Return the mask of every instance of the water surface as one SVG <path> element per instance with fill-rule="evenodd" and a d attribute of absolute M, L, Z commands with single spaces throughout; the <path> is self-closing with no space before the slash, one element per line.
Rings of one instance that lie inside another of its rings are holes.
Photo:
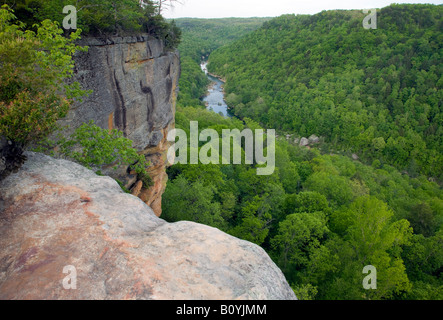
<path fill-rule="evenodd" d="M 211 82 L 210 87 L 209 85 L 207 96 L 202 100 L 206 105 L 207 109 L 221 114 L 226 117 L 231 117 L 228 111 L 228 107 L 224 99 L 224 93 L 223 88 L 224 82 L 217 78 L 209 74 L 207 68 L 207 62 L 201 62 L 201 68 L 205 73 Z"/>

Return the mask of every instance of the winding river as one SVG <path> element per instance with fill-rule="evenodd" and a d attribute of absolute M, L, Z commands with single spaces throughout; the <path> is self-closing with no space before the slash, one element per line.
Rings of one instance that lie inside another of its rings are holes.
<path fill-rule="evenodd" d="M 209 74 L 207 68 L 207 62 L 203 61 L 200 65 L 202 70 L 207 76 L 211 82 L 211 84 L 208 89 L 208 92 L 203 101 L 206 105 L 207 109 L 215 112 L 221 114 L 226 117 L 231 117 L 228 111 L 228 107 L 224 99 L 224 93 L 223 88 L 224 82 L 217 78 Z"/>

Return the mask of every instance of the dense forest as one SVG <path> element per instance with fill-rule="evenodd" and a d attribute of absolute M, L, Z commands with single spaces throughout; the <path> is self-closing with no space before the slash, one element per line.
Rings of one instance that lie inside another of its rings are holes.
<path fill-rule="evenodd" d="M 204 109 L 199 100 L 200 94 L 190 82 L 182 82 L 179 89 L 189 97 L 178 104 L 175 125 L 189 133 L 189 121 L 198 121 L 200 130 L 211 128 L 220 132 L 224 129 L 275 128 L 281 133 L 276 144 L 276 169 L 273 175 L 257 176 L 255 165 L 175 165 L 168 169 L 169 181 L 163 200 L 163 218 L 170 221 L 189 220 L 209 225 L 262 246 L 281 269 L 299 299 L 443 299 L 443 194 L 440 186 L 430 177 L 441 178 L 442 141 L 441 114 L 441 6 L 394 5 L 380 10 L 378 30 L 365 30 L 361 24 L 364 14 L 354 11 L 330 11 L 311 16 L 284 16 L 265 22 L 262 28 L 216 50 L 209 56 L 211 71 L 226 78 L 227 99 L 237 117 L 226 118 Z M 367 264 L 377 267 L 377 290 L 366 290 L 362 287 L 363 269 Z M 310 148 L 301 147 L 291 139 L 286 139 L 286 132 L 298 136 L 321 135 L 324 142 Z M 187 31 L 196 35 L 213 31 L 183 30 L 183 44 L 186 48 Z M 183 50 L 182 59 L 192 59 L 192 50 Z M 359 153 L 360 161 L 349 156 L 351 152 Z"/>
<path fill-rule="evenodd" d="M 266 23 L 261 29 L 230 45 L 211 53 L 209 71 L 226 78 L 227 102 L 239 117 L 250 117 L 266 126 L 302 136 L 318 135 L 326 139 L 332 152 L 338 150 L 348 150 L 356 153 L 370 165 L 373 161 L 392 165 L 412 176 L 423 174 L 442 182 L 443 176 L 443 150 L 442 85 L 443 6 L 427 5 L 392 5 L 378 11 L 378 26 L 376 30 L 367 30 L 361 25 L 365 15 L 362 11 L 326 11 L 310 16 L 285 15 Z"/>
<path fill-rule="evenodd" d="M 63 0 L 2 0 L 11 6 L 0 11 L 0 134 L 15 142 L 25 145 L 42 140 L 56 129 L 56 121 L 65 115 L 73 100 L 88 93 L 74 84 L 64 85 L 72 75 L 74 53 L 83 49 L 74 44 L 81 35 L 109 36 L 147 32 L 161 39 L 173 50 L 180 40 L 179 25 L 184 33 L 181 45 L 182 74 L 175 126 L 189 133 L 190 121 L 198 121 L 200 130 L 211 128 L 220 133 L 224 129 L 277 129 L 280 136 L 276 142 L 276 169 L 273 175 L 257 176 L 256 164 L 224 165 L 174 165 L 168 169 L 169 182 L 162 201 L 163 218 L 169 221 L 190 220 L 216 227 L 234 236 L 260 245 L 282 270 L 299 299 L 443 299 L 443 236 L 442 145 L 442 6 L 422 5 L 393 5 L 379 10 L 377 30 L 367 30 L 362 27 L 363 13 L 359 11 L 327 11 L 314 15 L 287 15 L 273 19 L 243 19 L 215 20 L 181 19 L 174 23 L 162 19 L 157 1 L 144 1 L 146 6 L 140 8 L 138 0 L 79 0 L 79 31 L 68 33 L 60 28 L 62 7 L 70 2 Z M 143 165 L 136 174 L 143 175 L 145 167 L 129 142 L 117 131 L 109 132 L 84 124 L 77 133 L 77 139 L 64 143 L 88 167 L 97 160 Z M 226 118 L 205 109 L 200 99 L 209 83 L 199 67 L 200 59 L 209 57 L 211 71 L 226 78 L 227 101 L 237 117 Z M 377 290 L 367 290 L 362 287 L 363 270 L 368 264 L 377 268 Z M 312 135 L 321 136 L 320 143 L 306 147 L 299 146 L 293 138 Z M 77 153 L 77 144 L 83 141 L 93 149 L 89 157 Z M 360 159 L 349 157 L 352 153 L 358 154 Z"/>
<path fill-rule="evenodd" d="M 168 22 L 161 14 L 159 7 L 163 0 L 143 0 L 143 7 L 140 0 L 79 0 L 74 2 L 70 0 L 0 0 L 0 7 L 7 4 L 14 12 L 14 14 L 20 22 L 24 24 L 27 29 L 35 30 L 35 25 L 40 23 L 45 20 L 55 21 L 61 26 L 64 19 L 67 15 L 63 10 L 65 6 L 71 5 L 75 4 L 77 19 L 77 26 L 83 36 L 116 36 L 133 35 L 141 33 L 148 33 L 160 39 L 164 39 L 167 47 L 171 49 L 177 47 L 180 41 L 180 30 L 176 27 L 174 22 Z"/>
<path fill-rule="evenodd" d="M 211 52 L 240 38 L 248 33 L 257 29 L 262 26 L 263 22 L 267 21 L 271 18 L 254 18 L 240 19 L 236 18 L 216 19 L 208 19 L 182 18 L 174 21 L 182 32 L 182 40 L 178 48 L 181 56 L 181 62 L 182 74 L 180 80 L 180 87 L 179 104 L 186 105 L 196 105 L 201 104 L 199 100 L 206 92 L 207 85 L 209 84 L 207 77 L 201 72 L 200 63 L 208 58 Z"/>
<path fill-rule="evenodd" d="M 183 41 L 179 48 L 180 52 L 183 56 L 190 57 L 199 64 L 202 59 L 207 59 L 211 53 L 218 48 L 229 44 L 251 32 L 261 27 L 264 22 L 272 18 L 235 18 L 213 19 L 182 18 L 174 21 L 183 33 Z"/>

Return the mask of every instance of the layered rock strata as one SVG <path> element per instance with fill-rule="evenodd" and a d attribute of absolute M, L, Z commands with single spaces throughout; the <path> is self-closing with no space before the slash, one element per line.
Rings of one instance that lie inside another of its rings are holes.
<path fill-rule="evenodd" d="M 150 206 L 159 217 L 161 213 L 161 196 L 166 185 L 167 177 L 165 170 L 167 164 L 166 156 L 169 145 L 166 139 L 167 133 L 174 127 L 175 111 L 175 104 L 178 88 L 178 81 L 180 74 L 180 66 L 179 55 L 177 51 L 171 52 L 165 50 L 163 42 L 148 35 L 143 35 L 135 37 L 117 37 L 104 39 L 94 38 L 85 38 L 78 44 L 89 46 L 88 52 L 78 54 L 75 58 L 75 71 L 74 81 L 78 81 L 84 90 L 92 90 L 92 94 L 75 104 L 71 109 L 67 117 L 59 123 L 65 127 L 64 134 L 69 135 L 82 124 L 93 120 L 100 128 L 111 129 L 116 128 L 123 132 L 125 136 L 133 141 L 136 149 L 145 155 L 152 164 L 148 170 L 154 184 L 148 189 L 139 189 L 136 177 L 125 168 L 116 171 L 110 170 L 103 172 L 119 180 Z"/>

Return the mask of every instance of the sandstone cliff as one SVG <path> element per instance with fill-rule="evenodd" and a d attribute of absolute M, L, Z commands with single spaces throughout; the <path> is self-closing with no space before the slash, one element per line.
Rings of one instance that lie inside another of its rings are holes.
<path fill-rule="evenodd" d="M 41 154 L 27 153 L 28 160 L 19 171 L 7 177 L 0 186 L 0 299 L 295 299 L 295 295 L 287 283 L 282 273 L 261 248 L 251 243 L 237 239 L 213 228 L 189 222 L 167 223 L 154 215 L 151 209 L 138 198 L 123 192 L 115 181 L 108 177 L 100 177 L 80 165 L 64 160 L 57 160 Z M 76 289 L 64 289 L 62 280 L 69 275 L 62 272 L 66 266 L 74 267 L 77 274 Z"/>
<path fill-rule="evenodd" d="M 148 171 L 155 184 L 148 190 L 140 189 L 135 177 L 123 168 L 116 173 L 112 170 L 103 172 L 121 181 L 152 208 L 157 215 L 161 215 L 161 196 L 166 185 L 167 177 L 165 170 L 167 150 L 169 146 L 166 140 L 167 132 L 174 127 L 175 111 L 175 103 L 180 72 L 180 64 L 178 52 L 169 52 L 164 49 L 163 41 L 151 38 L 148 34 L 134 37 L 115 37 L 106 39 L 92 38 L 84 38 L 79 44 L 89 46 L 88 52 L 78 54 L 75 58 L 75 76 L 73 80 L 78 81 L 85 90 L 94 90 L 91 95 L 84 99 L 82 103 L 76 103 L 71 109 L 67 117 L 59 122 L 63 126 L 70 126 L 65 130 L 65 134 L 69 134 L 82 124 L 94 120 L 95 124 L 105 129 L 111 129 L 116 128 L 122 131 L 126 137 L 132 140 L 135 148 L 146 156 L 152 164 Z"/>

